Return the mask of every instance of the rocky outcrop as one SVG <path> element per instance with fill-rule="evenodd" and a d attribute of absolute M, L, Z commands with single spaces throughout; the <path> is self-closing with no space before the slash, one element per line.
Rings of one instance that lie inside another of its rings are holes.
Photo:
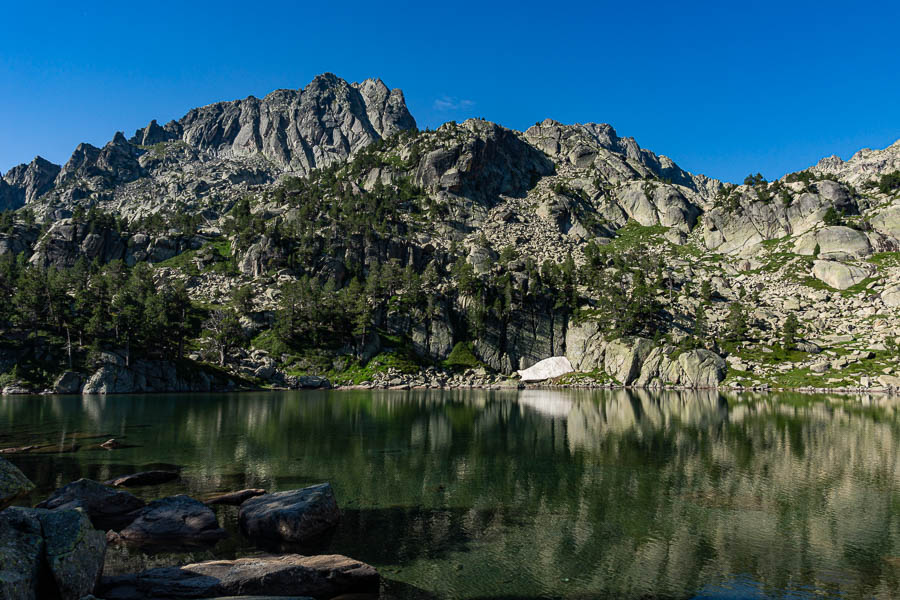
<path fill-rule="evenodd" d="M 37 155 L 29 164 L 21 164 L 11 169 L 3 176 L 3 180 L 16 194 L 14 206 L 8 208 L 17 208 L 25 204 L 33 202 L 39 197 L 51 189 L 60 170 L 60 166 L 52 163 Z"/>
<path fill-rule="evenodd" d="M 303 174 L 345 158 L 380 138 L 417 125 L 408 111 L 401 91 L 388 89 L 381 80 L 368 80 L 360 84 L 350 84 L 330 73 L 316 77 L 309 85 L 300 90 L 277 90 L 260 99 L 251 96 L 243 100 L 217 103 L 190 111 L 172 127 L 186 144 L 222 157 L 244 157 L 260 155 L 287 171 Z"/>
<path fill-rule="evenodd" d="M 109 186 L 131 182 L 147 174 L 138 161 L 139 149 L 129 143 L 121 132 L 117 132 L 112 140 L 101 149 L 86 143 L 79 144 L 70 158 L 57 175 L 55 182 L 55 186 L 64 186 L 79 179 L 96 180 L 92 182 L 95 186 Z"/>
<path fill-rule="evenodd" d="M 226 537 L 227 533 L 219 526 L 214 512 L 204 504 L 185 495 L 179 495 L 154 501 L 143 508 L 135 519 L 117 535 L 127 543 L 143 546 L 170 546 L 179 547 L 202 546 L 213 544 Z"/>
<path fill-rule="evenodd" d="M 247 500 L 240 506 L 239 521 L 242 530 L 248 537 L 299 543 L 310 542 L 336 525 L 340 518 L 340 512 L 330 484 L 325 483 L 301 489 L 262 495 Z"/>
<path fill-rule="evenodd" d="M 520 138 L 515 132 L 495 124 L 477 119 L 470 119 L 458 125 L 452 123 L 443 125 L 437 133 L 445 132 L 447 141 L 442 146 L 423 155 L 415 169 L 413 178 L 416 184 L 436 195 L 440 202 L 448 206 L 454 218 L 467 222 L 474 217 L 483 218 L 487 210 L 498 203 L 500 196 L 524 196 L 539 177 L 554 173 L 554 164 L 540 152 Z M 476 204 L 469 206 L 459 199 L 471 200 Z"/>
<path fill-rule="evenodd" d="M 71 510 L 79 508 L 87 514 L 94 528 L 104 531 L 109 530 L 119 530 L 131 523 L 145 506 L 144 502 L 126 491 L 116 490 L 92 480 L 80 479 L 58 489 L 46 500 L 37 505 L 37 507 L 52 510 Z"/>
<path fill-rule="evenodd" d="M 208 373 L 199 366 L 177 365 L 169 361 L 140 359 L 134 360 L 126 367 L 124 357 L 111 352 L 104 352 L 99 360 L 100 364 L 97 370 L 88 378 L 82 390 L 83 395 L 126 393 L 189 392 L 201 392 L 234 390 L 238 387 L 233 380 L 217 375 Z"/>
<path fill-rule="evenodd" d="M 564 375 L 573 371 L 570 361 L 563 355 L 558 357 L 551 357 L 538 362 L 527 369 L 521 370 L 517 372 L 523 382 L 538 382 Z"/>
<path fill-rule="evenodd" d="M 15 499 L 28 493 L 34 489 L 34 485 L 15 465 L 0 457 L 0 510 L 2 510 L 10 505 Z"/>
<path fill-rule="evenodd" d="M 644 387 L 660 387 L 668 385 L 696 388 L 715 387 L 723 381 L 727 373 L 727 365 L 724 359 L 716 353 L 703 349 L 681 351 L 669 345 L 655 345 L 651 340 L 639 337 L 618 339 L 606 342 L 596 322 L 588 321 L 570 326 L 566 338 L 567 356 L 576 370 L 586 372 L 601 371 L 620 385 Z"/>
<path fill-rule="evenodd" d="M 63 600 L 78 600 L 92 592 L 102 572 L 107 542 L 103 533 L 93 529 L 86 515 L 76 510 L 54 511 L 13 507 L 0 512 L 0 597 L 10 600 L 44 598 L 59 598 Z"/>
<path fill-rule="evenodd" d="M 96 593 L 109 600 L 149 600 L 159 598 L 177 599 L 256 595 L 265 596 L 309 596 L 323 599 L 355 594 L 378 594 L 380 578 L 376 570 L 367 564 L 339 555 L 303 556 L 291 554 L 279 557 L 256 557 L 231 560 L 220 560 L 185 565 L 180 567 L 158 568 L 135 574 L 102 578 Z"/>

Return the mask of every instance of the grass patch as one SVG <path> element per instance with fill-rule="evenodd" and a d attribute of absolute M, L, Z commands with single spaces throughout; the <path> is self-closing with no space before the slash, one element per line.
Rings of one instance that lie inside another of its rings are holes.
<path fill-rule="evenodd" d="M 868 262 L 869 262 L 883 268 L 890 267 L 900 267 L 900 252 L 882 252 L 873 254 L 869 257 Z"/>
<path fill-rule="evenodd" d="M 458 342 L 453 348 L 447 359 L 443 362 L 443 366 L 449 369 L 458 370 L 464 370 L 470 368 L 478 368 L 484 366 L 482 362 L 474 355 L 474 345 L 470 342 Z"/>

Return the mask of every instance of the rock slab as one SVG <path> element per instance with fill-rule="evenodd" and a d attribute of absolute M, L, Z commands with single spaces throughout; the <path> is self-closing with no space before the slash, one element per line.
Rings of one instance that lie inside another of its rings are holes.
<path fill-rule="evenodd" d="M 156 485 L 168 482 L 177 479 L 179 476 L 178 472 L 155 470 L 126 475 L 103 482 L 106 485 L 116 487 L 134 487 L 148 485 Z"/>
<path fill-rule="evenodd" d="M 90 519 L 94 527 L 100 530 L 121 530 L 133 521 L 145 506 L 145 502 L 123 490 L 116 490 L 90 479 L 80 479 L 57 490 L 46 500 L 37 505 L 37 507 L 53 510 L 83 509 Z"/>
<path fill-rule="evenodd" d="M 306 488 L 263 495 L 245 501 L 241 506 L 239 514 L 239 521 L 242 531 L 249 537 L 300 543 L 308 542 L 335 526 L 340 518 L 340 511 L 336 502 L 332 488 L 328 482 Z"/>
<path fill-rule="evenodd" d="M 524 382 L 538 382 L 561 376 L 574 371 L 570 361 L 564 356 L 557 356 L 542 360 L 528 368 L 523 370 L 519 370 L 518 374 Z"/>
<path fill-rule="evenodd" d="M 267 493 L 265 489 L 246 489 L 224 494 L 213 497 L 205 501 L 206 505 L 219 504 L 238 506 L 242 504 L 247 500 L 254 497 L 264 495 Z"/>
<path fill-rule="evenodd" d="M 311 596 L 317 598 L 332 598 L 339 595 L 357 593 L 378 593 L 380 576 L 371 565 L 339 555 L 307 556 L 293 554 L 276 557 L 258 557 L 212 561 L 168 568 L 158 568 L 134 574 L 103 578 L 97 589 L 99 596 L 108 600 L 148 600 L 152 598 L 206 598 L 220 596 L 258 595 L 263 596 Z"/>

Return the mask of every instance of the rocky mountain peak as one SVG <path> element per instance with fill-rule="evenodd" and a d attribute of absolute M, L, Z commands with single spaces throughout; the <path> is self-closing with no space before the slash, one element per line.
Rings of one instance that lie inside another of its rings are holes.
<path fill-rule="evenodd" d="M 832 175 L 844 182 L 857 186 L 877 178 L 884 174 L 900 170 L 900 139 L 884 149 L 862 149 L 855 153 L 849 160 L 845 161 L 834 155 L 822 159 L 809 170 L 821 175 Z"/>
<path fill-rule="evenodd" d="M 61 167 L 37 155 L 30 163 L 18 165 L 7 172 L 3 179 L 8 186 L 7 195 L 10 198 L 8 208 L 17 208 L 31 202 L 51 188 L 56 177 Z"/>

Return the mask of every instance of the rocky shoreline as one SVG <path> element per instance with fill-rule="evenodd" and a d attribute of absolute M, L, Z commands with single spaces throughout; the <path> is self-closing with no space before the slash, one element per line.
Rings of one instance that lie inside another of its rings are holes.
<path fill-rule="evenodd" d="M 340 555 L 267 554 L 155 568 L 135 573 L 104 575 L 107 548 L 116 544 L 161 555 L 193 549 L 209 549 L 231 534 L 221 527 L 211 505 L 226 504 L 238 506 L 241 535 L 259 545 L 267 541 L 311 543 L 335 527 L 342 516 L 329 483 L 275 493 L 258 490 L 242 490 L 210 499 L 205 503 L 182 494 L 146 502 L 120 487 L 146 485 L 159 480 L 159 472 L 137 474 L 104 483 L 81 478 L 58 489 L 34 508 L 9 506 L 33 490 L 34 486 L 13 464 L 0 457 L 0 598 L 7 600 L 29 600 L 35 598 L 79 600 L 98 597 L 114 600 L 149 600 L 155 598 L 185 598 L 233 596 L 331 598 L 350 594 L 359 599 L 378 598 L 381 582 L 379 573 L 368 564 Z"/>

